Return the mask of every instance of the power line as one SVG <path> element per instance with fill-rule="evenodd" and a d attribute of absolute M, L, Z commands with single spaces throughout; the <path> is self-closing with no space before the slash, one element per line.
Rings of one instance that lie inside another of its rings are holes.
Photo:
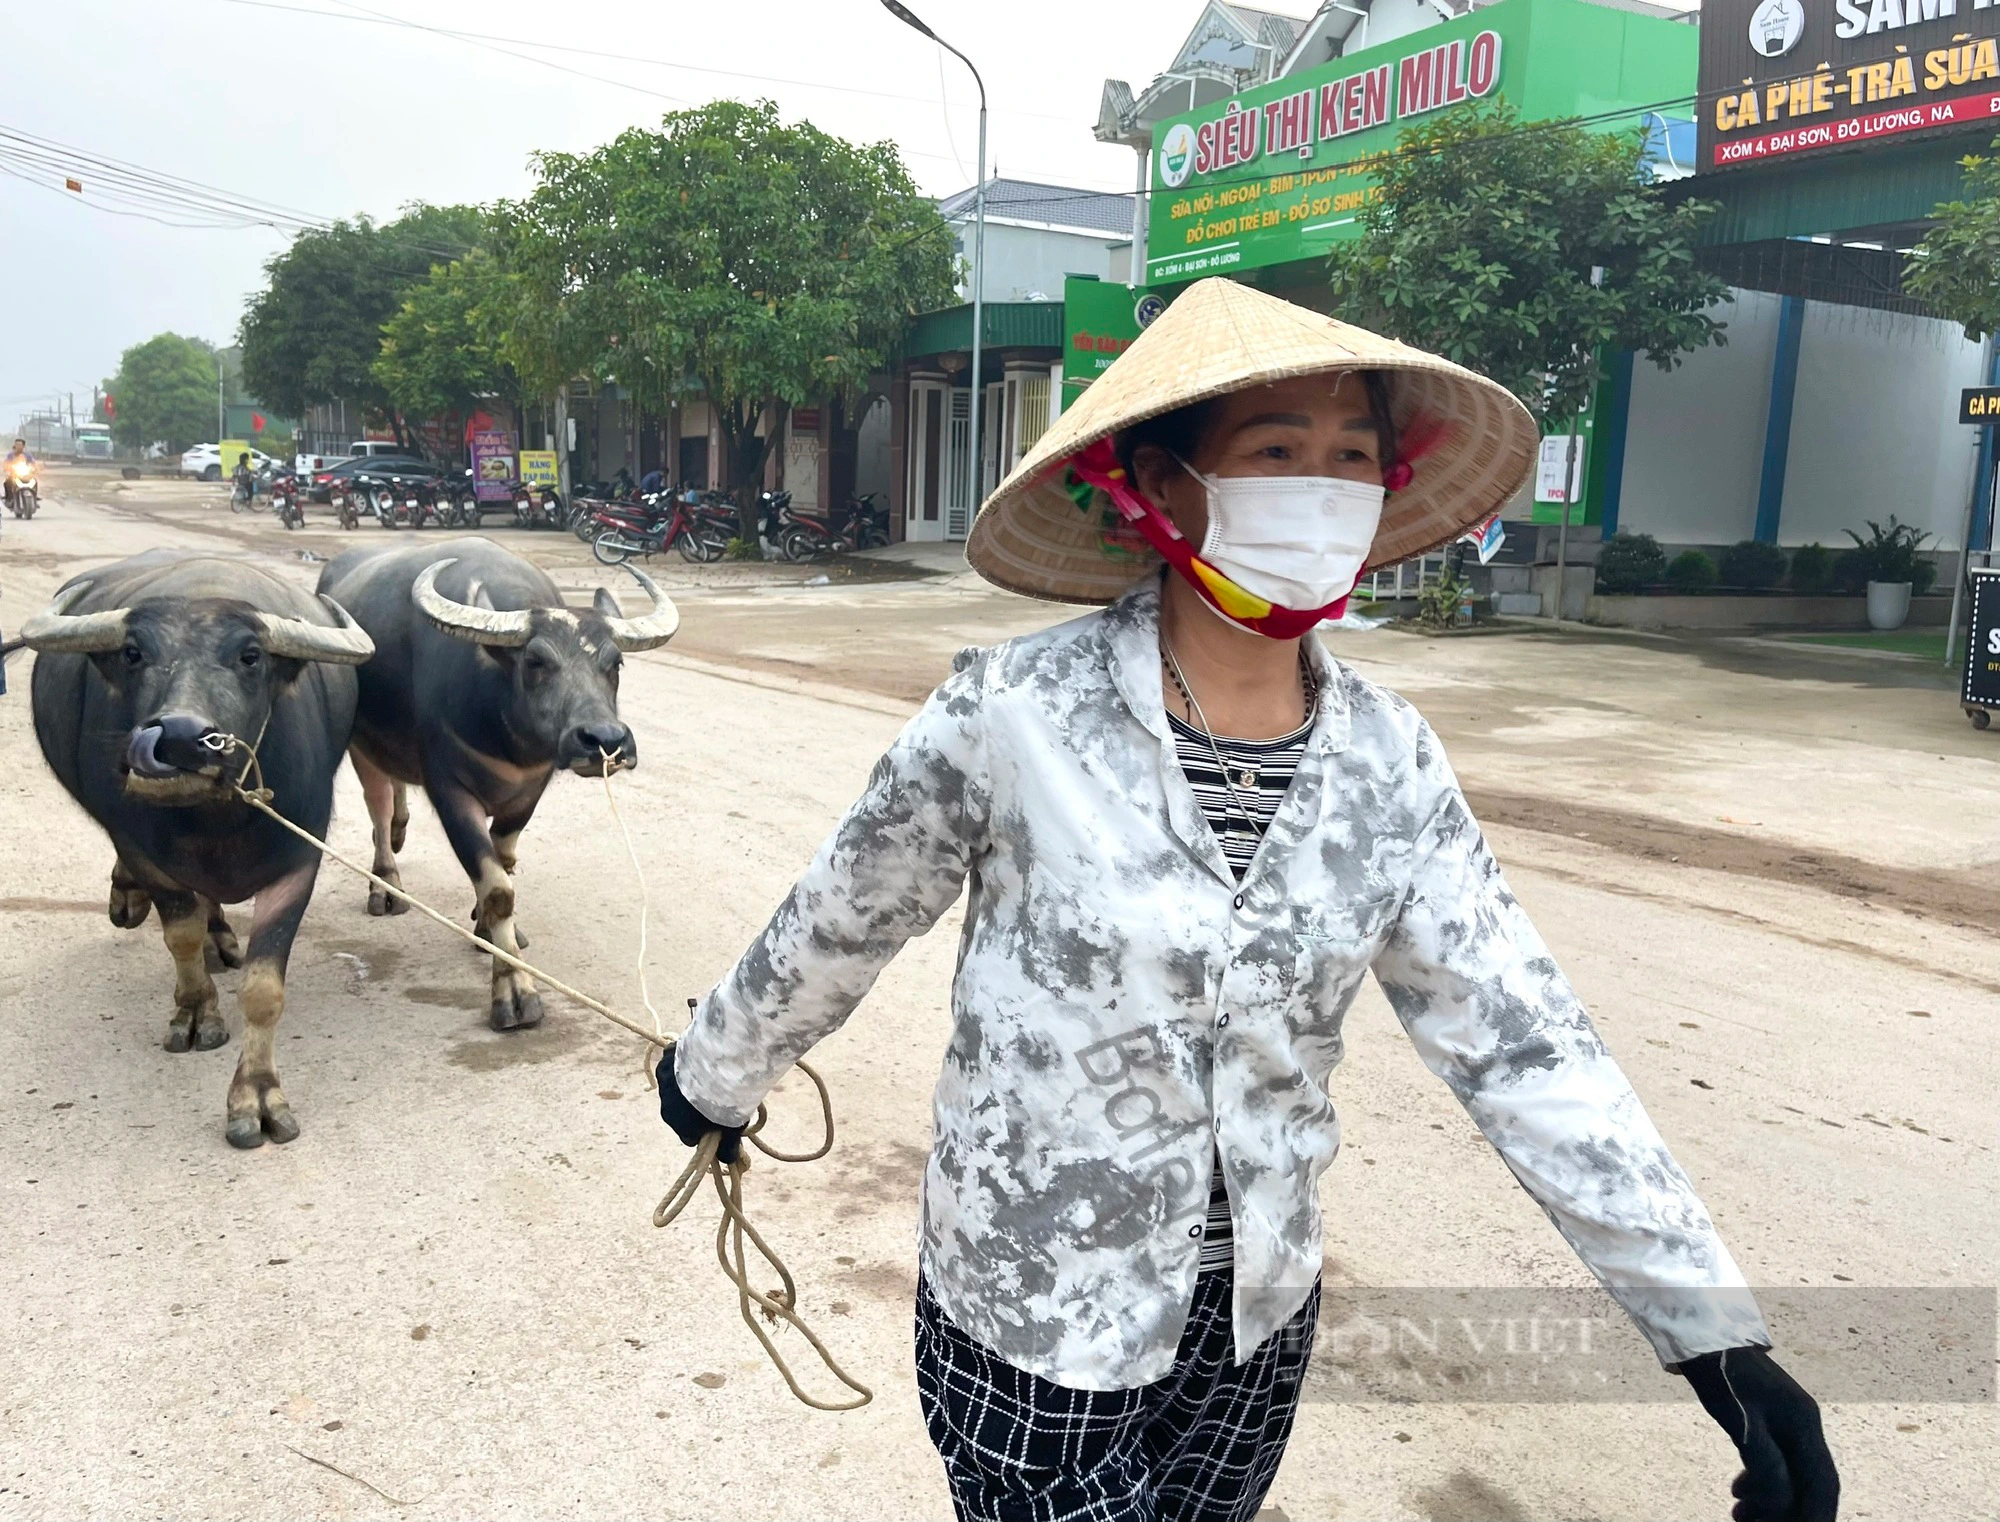
<path fill-rule="evenodd" d="M 855 87 L 828 85 L 677 63 L 669 60 L 628 56 L 603 50 L 578 48 L 536 39 L 497 37 L 424 24 L 369 9 L 348 0 L 333 0 L 356 14 L 287 5 L 275 0 L 222 0 L 222 3 L 314 16 L 326 19 L 403 28 L 472 46 L 579 78 L 655 98 L 676 106 L 696 107 L 700 102 L 617 78 L 564 65 L 539 54 L 554 51 L 657 67 L 680 68 L 767 84 L 788 84 L 929 104 L 928 99 Z M 907 156 L 954 163 L 956 157 L 898 147 Z M 1009 112 L 1068 122 L 1074 119 L 1046 113 Z M 534 53 L 515 52 L 501 43 L 535 49 Z"/>
<path fill-rule="evenodd" d="M 338 224 L 333 219 L 150 169 L 0 124 L 0 171 L 71 199 L 80 193 L 65 188 L 63 182 L 74 181 L 83 185 L 82 202 L 95 210 L 141 218 L 180 228 L 240 230 L 258 226 L 294 236 L 308 231 L 328 231 Z M 410 252 L 447 260 L 462 257 L 470 248 L 413 243 Z"/>
<path fill-rule="evenodd" d="M 781 85 L 928 105 L 930 98 L 861 87 L 727 69 L 641 55 L 567 45 L 535 39 L 512 38 L 425 25 L 378 13 L 354 15 L 282 3 L 278 0 L 220 0 L 224 3 L 335 20 L 411 27 L 460 40 L 505 43 L 614 61 L 743 80 L 762 84 Z M 997 107 L 992 114 L 1073 123 L 1075 119 L 1067 115 Z"/>

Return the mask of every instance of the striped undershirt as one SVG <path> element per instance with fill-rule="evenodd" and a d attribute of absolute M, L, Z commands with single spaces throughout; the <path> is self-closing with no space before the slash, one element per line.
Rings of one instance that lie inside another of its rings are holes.
<path fill-rule="evenodd" d="M 1290 735 L 1262 741 L 1216 736 L 1213 749 L 1203 732 L 1170 712 L 1168 717 L 1180 765 L 1236 879 L 1241 882 L 1300 765 L 1314 716 Z M 1233 1230 L 1223 1172 L 1218 1158 L 1214 1171 L 1199 1267 L 1202 1274 L 1232 1266 Z M 1217 751 L 1228 772 L 1227 782 L 1217 763 Z"/>

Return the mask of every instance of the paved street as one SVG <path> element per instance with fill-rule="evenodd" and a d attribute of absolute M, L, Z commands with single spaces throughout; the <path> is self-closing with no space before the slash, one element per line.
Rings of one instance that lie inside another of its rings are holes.
<path fill-rule="evenodd" d="M 223 1097 L 238 1047 L 172 1056 L 161 1048 L 173 976 L 154 921 L 125 933 L 105 921 L 110 848 L 54 781 L 35 747 L 22 654 L 0 705 L 0 1022 L 12 1037 L 0 1097 L 0 1282 L 9 1285 L 11 1342 L 0 1361 L 0 1515 L 946 1517 L 950 1509 L 910 1374 L 916 1197 L 958 927 L 956 911 L 899 960 L 816 1060 L 833 1087 L 841 1137 L 827 1161 L 752 1169 L 751 1208 L 798 1275 L 805 1311 L 878 1399 L 858 1415 L 817 1415 L 794 1403 L 742 1324 L 714 1258 L 709 1200 L 663 1232 L 648 1214 L 686 1155 L 660 1125 L 637 1041 L 557 999 L 532 1033 L 488 1030 L 483 961 L 418 916 L 368 919 L 364 886 L 328 865 L 295 950 L 278 1063 L 303 1135 L 247 1154 L 223 1144 Z M 2000 992 L 2000 735 L 1973 733 L 1929 667 L 1868 656 L 1570 631 L 1434 639 L 1377 629 L 1333 636 L 1335 654 L 1416 702 L 1439 729 L 1515 888 L 1584 997 L 1755 1285 L 1991 1285 L 1996 1258 L 1993 1016 Z M 1066 616 L 957 575 L 878 565 L 691 567 L 655 561 L 685 620 L 672 646 L 629 660 L 622 698 L 642 766 L 614 783 L 647 873 L 643 900 L 598 782 L 559 778 L 521 844 L 520 909 L 536 961 L 631 1012 L 643 1009 L 634 958 L 649 901 L 647 983 L 668 1030 L 749 939 L 952 653 Z M 1266 1514 L 1294 1518 L 1722 1517 L 1736 1457 L 1719 1430 L 1661 1374 L 1665 1403 L 1306 1403 Z M 1348 1059 L 1332 1079 L 1346 1146 L 1324 1182 L 1328 1285 L 1584 1286 L 1586 1274 L 1410 1047 L 1372 984 L 1350 1014 Z M 51 470 L 43 513 L 0 534 L 0 622 L 10 634 L 72 572 L 156 544 L 248 554 L 311 582 L 318 557 L 385 532 L 230 515 L 224 489 Z M 1850 1404 L 1826 1412 L 1850 1518 L 1990 1517 L 2000 1481 L 1994 1406 Z M 433 816 L 417 802 L 402 870 L 411 892 L 458 914 L 470 895 Z M 498 532 L 578 594 L 623 581 L 568 535 Z M 369 830 L 352 771 L 341 772 L 333 843 L 365 858 Z M 778 1136 L 807 1136 L 812 1092 L 794 1077 L 773 1101 Z M 220 977 L 233 1034 L 236 974 Z"/>

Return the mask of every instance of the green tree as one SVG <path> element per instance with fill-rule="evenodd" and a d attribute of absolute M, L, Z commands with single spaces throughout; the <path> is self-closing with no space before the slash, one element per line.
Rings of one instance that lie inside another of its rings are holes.
<path fill-rule="evenodd" d="M 506 277 L 489 254 L 476 250 L 462 259 L 434 267 L 427 278 L 409 288 L 397 312 L 384 324 L 372 375 L 396 412 L 417 416 L 469 412 L 484 398 L 500 396 L 511 402 L 519 395 L 519 381 L 494 332 L 508 318 Z"/>
<path fill-rule="evenodd" d="M 629 130 L 592 154 L 538 154 L 539 186 L 525 201 L 499 209 L 498 247 L 519 280 L 521 325 L 542 357 L 578 358 L 655 408 L 697 386 L 715 411 L 747 538 L 751 535 L 757 481 L 785 409 L 826 395 L 850 395 L 888 361 L 908 317 L 952 301 L 953 252 L 949 232 L 933 203 L 919 193 L 892 144 L 854 145 L 803 122 L 786 125 L 773 104 L 725 101 L 667 115 L 659 131 Z"/>
<path fill-rule="evenodd" d="M 1947 319 L 1961 323 L 1969 339 L 1976 341 L 2000 330 L 2000 160 L 1972 154 L 1960 160 L 1965 171 L 1964 198 L 1936 206 L 1932 227 L 1907 261 L 1903 287 Z M 2000 150 L 2000 137 L 1991 146 Z"/>
<path fill-rule="evenodd" d="M 244 382 L 249 391 L 280 413 L 298 416 L 310 405 L 342 398 L 386 412 L 393 406 L 373 367 L 381 354 L 382 327 L 397 313 L 409 289 L 428 279 L 431 269 L 465 255 L 481 241 L 484 215 L 476 208 L 415 205 L 396 221 L 378 226 L 364 218 L 302 233 L 289 248 L 266 263 L 267 285 L 251 299 L 239 327 Z"/>
<path fill-rule="evenodd" d="M 1337 247 L 1329 260 L 1336 311 L 1345 318 L 1449 357 L 1508 386 L 1540 421 L 1565 421 L 1588 405 L 1601 347 L 1642 351 L 1661 369 L 1672 369 L 1683 353 L 1724 339 L 1707 309 L 1726 295 L 1726 283 L 1695 264 L 1695 233 L 1714 205 L 1692 200 L 1669 202 L 1642 182 L 1643 139 L 1637 134 L 1590 132 L 1572 121 L 1522 125 L 1509 105 L 1489 103 L 1454 110 L 1406 129 L 1379 169 L 1380 195 L 1360 212 L 1361 237 Z"/>
<path fill-rule="evenodd" d="M 113 438 L 121 446 L 140 449 L 162 442 L 170 453 L 178 454 L 196 443 L 212 439 L 217 423 L 217 359 L 214 349 L 203 341 L 163 332 L 124 351 L 117 374 L 103 384 L 114 405 Z"/>

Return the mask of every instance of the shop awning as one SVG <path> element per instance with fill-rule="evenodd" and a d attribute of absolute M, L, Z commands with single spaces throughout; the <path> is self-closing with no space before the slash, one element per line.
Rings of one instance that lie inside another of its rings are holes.
<path fill-rule="evenodd" d="M 989 350 L 1004 347 L 1040 347 L 1059 350 L 1065 345 L 1064 306 L 1061 301 L 1035 302 L 984 303 L 982 345 Z M 906 331 L 903 349 L 907 357 L 970 351 L 972 343 L 972 306 L 968 304 L 921 315 L 913 320 Z"/>
<path fill-rule="evenodd" d="M 1668 193 L 1717 202 L 1721 208 L 1701 232 L 1703 244 L 1741 244 L 1814 235 L 1836 235 L 1893 224 L 1920 223 L 1930 218 L 1937 204 L 1959 198 L 1963 181 L 1962 156 L 1986 149 L 1983 138 L 1952 137 L 1894 150 L 1877 146 L 1791 165 L 1768 165 L 1677 181 Z"/>

